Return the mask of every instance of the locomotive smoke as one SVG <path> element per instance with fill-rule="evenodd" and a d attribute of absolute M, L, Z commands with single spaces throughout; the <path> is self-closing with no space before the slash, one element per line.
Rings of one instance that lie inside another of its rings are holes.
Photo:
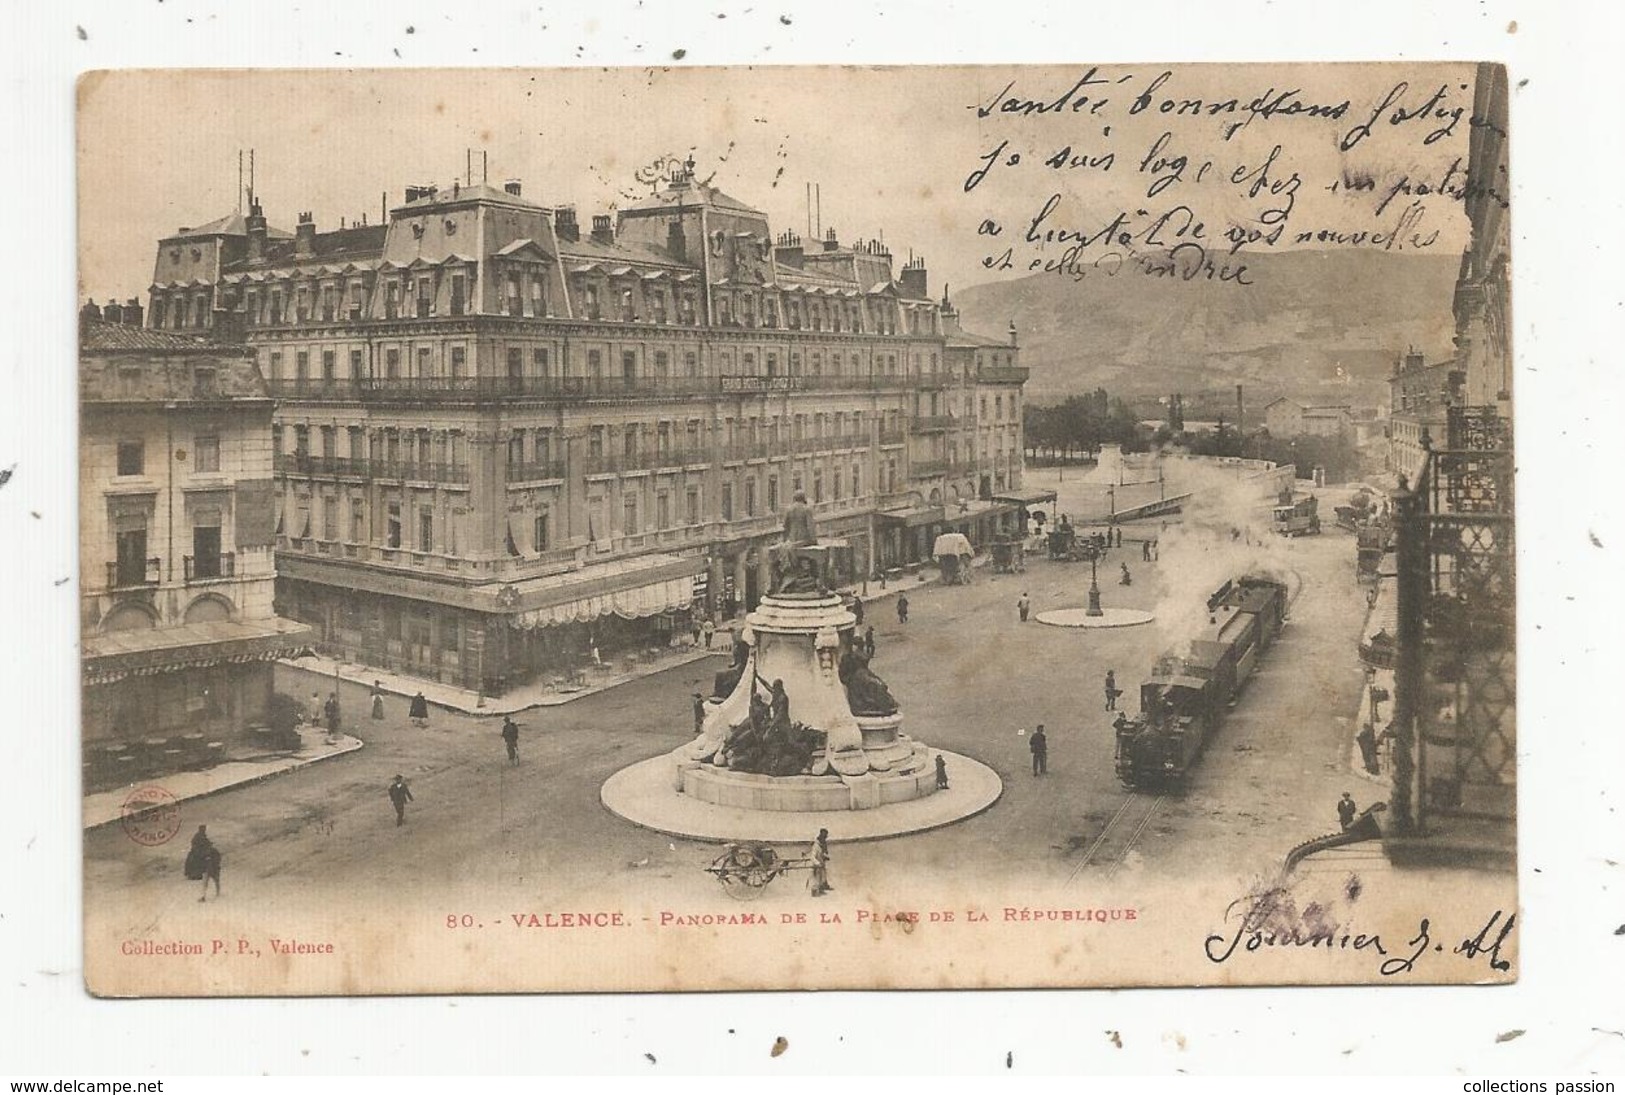
<path fill-rule="evenodd" d="M 1276 478 L 1248 469 L 1217 465 L 1205 460 L 1188 460 L 1175 457 L 1164 462 L 1170 493 L 1191 493 L 1180 521 L 1159 532 L 1160 571 L 1164 590 L 1155 608 L 1155 623 L 1168 650 L 1186 653 L 1189 641 L 1208 624 L 1207 599 L 1227 581 L 1249 573 L 1286 580 L 1292 568 L 1290 543 L 1273 532 L 1270 512 L 1276 496 Z"/>

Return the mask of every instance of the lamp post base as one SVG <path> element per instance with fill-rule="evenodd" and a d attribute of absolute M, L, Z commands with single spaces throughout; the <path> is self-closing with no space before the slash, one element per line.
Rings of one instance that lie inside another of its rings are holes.
<path fill-rule="evenodd" d="M 1088 596 L 1088 603 L 1086 611 L 1087 616 L 1096 617 L 1104 615 L 1100 598 L 1100 592 L 1097 586 L 1092 583 Z"/>

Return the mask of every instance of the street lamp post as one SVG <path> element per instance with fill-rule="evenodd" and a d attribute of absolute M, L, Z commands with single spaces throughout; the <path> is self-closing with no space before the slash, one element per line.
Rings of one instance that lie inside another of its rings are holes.
<path fill-rule="evenodd" d="M 1086 616 L 1095 617 L 1103 616 L 1097 577 L 1097 568 L 1098 552 L 1091 547 L 1088 556 L 1091 567 L 1091 584 L 1088 596 L 1088 605 L 1086 611 Z"/>

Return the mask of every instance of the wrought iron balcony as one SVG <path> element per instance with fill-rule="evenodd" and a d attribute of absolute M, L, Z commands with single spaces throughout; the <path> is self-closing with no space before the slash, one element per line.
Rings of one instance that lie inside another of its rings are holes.
<path fill-rule="evenodd" d="M 942 432 L 955 428 L 959 420 L 949 415 L 929 415 L 914 417 L 910 423 L 910 429 L 916 433 Z"/>
<path fill-rule="evenodd" d="M 142 588 L 159 585 L 161 578 L 161 560 L 155 557 L 143 560 L 128 560 L 107 562 L 107 589 L 112 590 Z"/>
<path fill-rule="evenodd" d="M 281 474 L 309 476 L 350 477 L 375 480 L 391 480 L 448 483 L 466 483 L 470 481 L 470 471 L 466 464 L 431 461 L 426 462 L 374 460 L 359 458 L 316 456 L 294 452 L 274 454 L 273 470 Z"/>
<path fill-rule="evenodd" d="M 235 554 L 228 552 L 202 556 L 183 556 L 183 579 L 185 583 L 235 577 Z"/>
<path fill-rule="evenodd" d="M 923 461 L 914 461 L 910 467 L 910 477 L 915 478 L 927 478 L 947 474 L 950 469 L 950 463 L 946 460 L 927 460 Z"/>

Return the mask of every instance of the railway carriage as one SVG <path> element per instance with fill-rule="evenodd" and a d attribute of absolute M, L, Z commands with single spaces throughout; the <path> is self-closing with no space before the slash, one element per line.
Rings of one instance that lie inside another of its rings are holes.
<path fill-rule="evenodd" d="M 1278 636 L 1284 624 L 1288 595 L 1286 585 L 1272 578 L 1245 576 L 1227 582 L 1207 600 L 1209 621 L 1184 654 L 1169 653 L 1160 658 L 1140 690 L 1141 709 L 1137 718 L 1121 720 L 1116 732 L 1116 769 L 1120 779 L 1130 788 L 1178 786 L 1182 781 L 1256 669 L 1258 660 Z"/>

